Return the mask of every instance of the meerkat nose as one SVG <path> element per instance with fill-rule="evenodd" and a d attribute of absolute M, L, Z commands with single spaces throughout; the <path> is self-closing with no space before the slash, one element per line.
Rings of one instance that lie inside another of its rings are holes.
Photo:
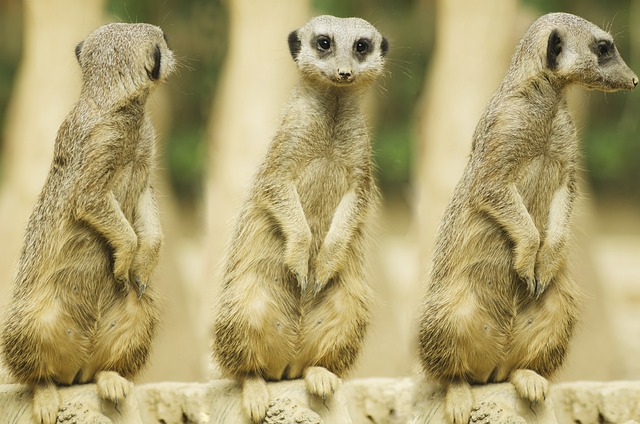
<path fill-rule="evenodd" d="M 636 87 L 638 84 L 638 77 L 634 76 L 632 79 L 633 86 Z"/>
<path fill-rule="evenodd" d="M 340 78 L 345 79 L 345 80 L 350 78 L 352 74 L 352 73 L 351 69 L 339 68 L 338 68 L 337 72 Z"/>

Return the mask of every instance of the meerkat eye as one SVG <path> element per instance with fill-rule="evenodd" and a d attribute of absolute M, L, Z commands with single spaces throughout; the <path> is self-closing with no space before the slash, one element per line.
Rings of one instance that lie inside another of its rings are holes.
<path fill-rule="evenodd" d="M 368 40 L 364 39 L 361 39 L 355 42 L 355 50 L 356 52 L 361 54 L 365 53 L 369 51 L 370 44 L 369 44 Z"/>
<path fill-rule="evenodd" d="M 330 49 L 331 45 L 331 43 L 329 38 L 325 36 L 322 36 L 318 38 L 317 43 L 318 48 L 325 51 Z"/>
<path fill-rule="evenodd" d="M 610 55 L 612 53 L 613 49 L 613 44 L 608 40 L 602 40 L 597 43 L 597 47 L 598 53 L 601 57 L 606 57 Z"/>

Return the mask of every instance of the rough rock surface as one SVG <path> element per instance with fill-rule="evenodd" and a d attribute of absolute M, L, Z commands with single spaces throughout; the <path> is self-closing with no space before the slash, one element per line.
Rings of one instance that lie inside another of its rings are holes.
<path fill-rule="evenodd" d="M 470 424 L 491 424 L 495 423 L 508 424 L 532 424 L 536 423 L 553 424 L 558 422 L 554 414 L 553 402 L 549 400 L 540 404 L 533 404 L 518 397 L 512 385 L 507 383 L 472 387 L 476 403 L 471 415 Z M 428 383 L 416 381 L 415 392 L 415 401 L 413 415 L 413 423 L 417 424 L 446 423 L 443 391 Z"/>
<path fill-rule="evenodd" d="M 78 385 L 59 389 L 62 403 L 58 415 L 57 424 L 142 424 L 140 417 L 136 396 L 129 396 L 117 405 L 102 400 L 98 395 L 94 385 Z M 21 385 L 0 385 L 0 417 L 2 424 L 33 424 L 32 403 L 32 395 L 26 387 Z"/>
<path fill-rule="evenodd" d="M 640 421 L 640 382 L 634 381 L 616 381 L 614 382 L 575 382 L 558 384 L 553 387 L 552 398 L 555 405 L 556 413 L 559 423 L 592 424 L 600 424 L 621 423 L 628 424 Z"/>
<path fill-rule="evenodd" d="M 290 381 L 269 384 L 272 400 L 264 424 L 390 424 L 411 423 L 420 424 L 445 422 L 443 392 L 439 387 L 417 378 L 368 378 L 345 382 L 332 398 L 325 401 L 308 394 L 303 381 Z M 84 385 L 60 388 L 62 406 L 58 416 L 58 424 L 138 424 L 142 423 L 165 424 L 248 424 L 242 413 L 240 398 L 240 387 L 230 380 L 215 380 L 208 383 L 155 383 L 136 386 L 135 394 L 116 406 L 99 398 L 94 385 Z M 628 381 L 610 382 L 577 382 L 552 385 L 551 399 L 537 406 L 518 398 L 511 384 L 498 384 L 473 387 L 476 405 L 469 424 L 555 424 L 600 424 L 604 423 L 637 424 L 640 420 L 640 382 Z M 22 385 L 0 385 L 0 422 L 10 424 L 32 424 L 31 393 Z"/>

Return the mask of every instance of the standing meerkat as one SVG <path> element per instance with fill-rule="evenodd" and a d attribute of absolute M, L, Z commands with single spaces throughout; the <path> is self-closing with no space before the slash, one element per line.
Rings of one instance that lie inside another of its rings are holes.
<path fill-rule="evenodd" d="M 371 214 L 379 196 L 374 180 L 371 148 L 361 104 L 365 89 L 382 73 L 388 45 L 386 39 L 370 24 L 363 19 L 318 16 L 288 36 L 289 50 L 300 71 L 299 83 L 294 90 L 280 127 L 256 176 L 240 214 L 227 252 L 219 310 L 213 326 L 212 351 L 224 374 L 241 382 L 243 389 L 243 408 L 253 422 L 263 419 L 270 401 L 266 380 L 305 378 L 309 393 L 325 398 L 331 395 L 356 360 L 370 319 L 370 289 L 366 281 L 365 259 Z"/>
<path fill-rule="evenodd" d="M 155 133 L 145 107 L 151 90 L 174 69 L 174 60 L 160 28 L 151 25 L 114 23 L 100 27 L 75 49 L 83 79 L 80 98 L 58 131 L 51 168 L 28 223 L 2 338 L 3 359 L 13 378 L 33 388 L 33 405 L 36 423 L 55 424 L 60 402 L 55 385 L 95 382 L 100 396 L 116 403 L 132 390 L 130 380 L 146 362 L 158 318 L 156 295 L 147 285 L 157 261 L 162 238 L 154 191 L 150 183 L 155 153 Z"/>
<path fill-rule="evenodd" d="M 450 422 L 467 424 L 474 401 L 469 384 L 510 381 L 520 396 L 532 402 L 543 402 L 548 395 L 549 385 L 547 379 L 561 366 L 577 320 L 580 292 L 566 268 L 572 206 L 575 197 L 579 146 L 575 128 L 566 105 L 566 88 L 573 84 L 604 91 L 633 89 L 639 80 L 621 58 L 610 34 L 582 18 L 564 13 L 554 13 L 540 17 L 522 38 L 503 81 L 486 108 L 474 133 L 471 155 L 461 180 L 455 190 L 438 231 L 432 271 L 422 307 L 419 334 L 420 358 L 425 373 L 446 386 L 446 413 Z"/>

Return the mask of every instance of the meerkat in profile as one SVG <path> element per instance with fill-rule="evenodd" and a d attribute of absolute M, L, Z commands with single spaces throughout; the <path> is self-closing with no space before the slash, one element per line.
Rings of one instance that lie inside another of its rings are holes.
<path fill-rule="evenodd" d="M 374 180 L 371 147 L 363 113 L 360 104 L 366 88 L 382 73 L 388 45 L 386 39 L 370 24 L 363 19 L 318 16 L 288 36 L 290 52 L 300 71 L 299 82 L 293 92 L 282 122 L 258 171 L 238 219 L 227 254 L 219 309 L 213 327 L 212 353 L 224 374 L 241 382 L 243 389 L 243 408 L 252 421 L 257 422 L 264 418 L 270 400 L 266 381 L 305 378 L 309 393 L 325 398 L 332 394 L 358 356 L 370 317 L 370 289 L 366 280 L 365 259 L 371 214 L 379 196 Z"/>
<path fill-rule="evenodd" d="M 633 89 L 639 80 L 621 58 L 610 34 L 582 18 L 564 13 L 554 13 L 540 17 L 527 31 L 516 50 L 504 80 L 488 104 L 475 130 L 470 158 L 438 230 L 432 270 L 422 308 L 419 334 L 420 358 L 425 373 L 446 386 L 446 412 L 450 422 L 467 424 L 474 401 L 469 384 L 510 381 L 520 396 L 532 402 L 543 402 L 548 394 L 548 379 L 561 366 L 577 320 L 580 292 L 566 268 L 572 207 L 575 198 L 579 147 L 575 128 L 566 105 L 566 88 L 573 84 L 604 91 Z"/>
<path fill-rule="evenodd" d="M 55 386 L 95 382 L 100 396 L 116 403 L 132 390 L 130 381 L 146 362 L 158 318 L 156 294 L 147 286 L 158 258 L 162 237 L 151 176 L 155 163 L 155 133 L 145 106 L 151 92 L 174 68 L 173 53 L 168 49 L 162 30 L 152 25 L 115 23 L 100 27 L 75 49 L 82 72 L 81 96 L 58 131 L 51 168 L 28 223 L 2 337 L 3 360 L 14 379 L 33 388 L 35 422 L 46 424 L 55 424 L 60 402 Z"/>

